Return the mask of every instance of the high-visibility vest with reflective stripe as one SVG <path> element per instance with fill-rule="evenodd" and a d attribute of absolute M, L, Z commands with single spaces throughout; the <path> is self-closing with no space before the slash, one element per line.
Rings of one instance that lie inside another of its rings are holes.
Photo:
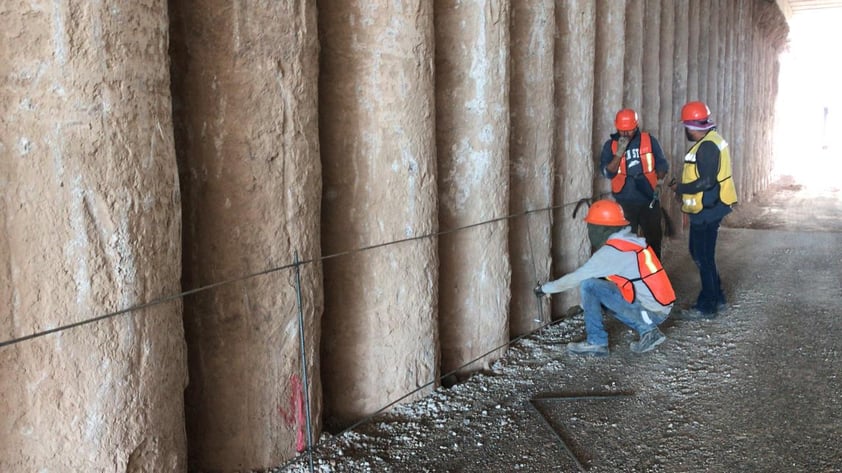
<path fill-rule="evenodd" d="M 637 256 L 639 277 L 630 279 L 617 275 L 608 276 L 606 279 L 615 283 L 626 301 L 630 303 L 634 302 L 636 295 L 634 282 L 641 281 L 645 287 L 656 301 L 663 306 L 668 306 L 676 300 L 675 292 L 660 261 L 651 246 L 643 247 L 627 240 L 614 238 L 608 240 L 606 244 L 620 251 L 627 252 L 635 252 Z"/>
<path fill-rule="evenodd" d="M 719 168 L 717 173 L 718 189 L 718 200 L 727 205 L 731 205 L 737 202 L 737 196 L 733 179 L 730 154 L 728 144 L 716 130 L 711 130 L 700 140 L 693 145 L 685 156 L 682 177 L 682 183 L 688 183 L 698 180 L 699 176 L 696 158 L 696 154 L 701 144 L 707 141 L 714 143 L 719 149 Z M 682 213 L 697 214 L 704 208 L 703 199 L 705 193 L 710 191 L 704 191 L 692 194 L 682 194 Z"/>
<path fill-rule="evenodd" d="M 655 159 L 652 150 L 651 139 L 650 134 L 643 131 L 640 135 L 640 144 L 638 150 L 643 174 L 654 190 L 657 183 L 657 175 L 655 169 Z M 617 173 L 611 180 L 612 192 L 619 193 L 626 184 L 628 175 L 627 173 L 626 154 L 636 150 L 632 149 L 626 151 L 621 159 Z M 613 140 L 611 145 L 613 154 L 616 155 L 617 149 L 617 140 Z"/>

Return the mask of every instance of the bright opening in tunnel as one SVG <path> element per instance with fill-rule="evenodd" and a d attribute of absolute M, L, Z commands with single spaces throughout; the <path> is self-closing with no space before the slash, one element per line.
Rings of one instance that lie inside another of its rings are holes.
<path fill-rule="evenodd" d="M 798 12 L 791 18 L 788 48 L 780 58 L 781 65 L 776 109 L 774 177 L 791 176 L 800 184 L 817 190 L 838 187 L 837 177 L 842 169 L 842 88 L 840 78 L 842 71 L 842 57 L 835 48 L 842 42 L 842 9 L 811 9 Z"/>

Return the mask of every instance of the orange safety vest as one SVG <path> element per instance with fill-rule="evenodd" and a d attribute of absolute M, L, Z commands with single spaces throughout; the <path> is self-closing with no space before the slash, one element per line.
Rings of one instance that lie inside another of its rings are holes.
<path fill-rule="evenodd" d="M 639 278 L 630 279 L 617 275 L 608 276 L 606 279 L 615 283 L 626 301 L 630 303 L 634 302 L 636 296 L 634 282 L 641 280 L 655 300 L 663 306 L 667 306 L 676 300 L 675 292 L 659 260 L 651 246 L 643 247 L 629 241 L 617 238 L 608 240 L 606 244 L 620 251 L 627 252 L 633 252 L 637 253 Z"/>
<path fill-rule="evenodd" d="M 644 175 L 654 190 L 657 184 L 657 175 L 655 169 L 655 160 L 652 151 L 651 139 L 650 134 L 643 131 L 640 135 L 640 144 L 638 150 L 640 154 L 640 160 Z M 611 184 L 613 193 L 619 193 L 626 184 L 628 175 L 627 172 L 626 157 L 625 152 L 621 159 L 617 173 L 612 179 Z M 612 151 L 616 156 L 617 148 L 617 140 L 612 140 Z M 635 150 L 627 150 L 627 152 Z"/>

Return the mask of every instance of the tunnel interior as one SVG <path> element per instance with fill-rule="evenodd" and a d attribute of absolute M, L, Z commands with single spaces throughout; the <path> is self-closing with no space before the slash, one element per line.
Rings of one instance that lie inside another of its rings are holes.
<path fill-rule="evenodd" d="M 621 107 L 638 110 L 641 126 L 659 138 L 675 174 L 688 147 L 677 125 L 682 104 L 703 99 L 731 143 L 738 197 L 746 203 L 795 163 L 805 140 L 836 168 L 839 92 L 805 100 L 804 76 L 790 75 L 788 35 L 810 3 L 730 0 L 414 1 L 381 3 L 361 1 L 248 2 L 140 0 L 120 5 L 91 2 L 10 2 L 1 7 L 4 123 L 0 130 L 3 236 L 0 240 L 0 471 L 236 471 L 277 466 L 310 448 L 324 429 L 344 429 L 375 412 L 429 396 L 443 382 L 484 370 L 505 354 L 510 341 L 570 315 L 579 302 L 576 293 L 536 303 L 533 286 L 577 268 L 591 253 L 580 206 L 608 195 L 595 161 Z M 666 198 L 661 203 L 671 222 L 683 221 L 677 203 Z M 809 166 L 819 178 L 830 174 L 817 162 Z M 835 77 L 821 68 L 813 78 Z M 816 71 L 800 62 L 794 70 Z M 778 141 L 796 135 L 802 143 Z"/>

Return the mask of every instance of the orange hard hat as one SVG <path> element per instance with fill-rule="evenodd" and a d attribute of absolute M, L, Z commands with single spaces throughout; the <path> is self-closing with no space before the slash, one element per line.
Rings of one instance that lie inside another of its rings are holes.
<path fill-rule="evenodd" d="M 710 116 L 710 111 L 706 104 L 700 101 L 692 101 L 684 105 L 681 112 L 681 118 L 682 122 L 691 121 L 706 121 Z"/>
<path fill-rule="evenodd" d="M 634 110 L 630 109 L 622 109 L 616 114 L 615 121 L 615 126 L 618 131 L 631 131 L 638 127 L 638 114 Z"/>
<path fill-rule="evenodd" d="M 591 205 L 583 221 L 591 224 L 605 226 L 625 226 L 631 224 L 625 218 L 622 208 L 618 203 L 610 200 L 600 200 Z"/>

